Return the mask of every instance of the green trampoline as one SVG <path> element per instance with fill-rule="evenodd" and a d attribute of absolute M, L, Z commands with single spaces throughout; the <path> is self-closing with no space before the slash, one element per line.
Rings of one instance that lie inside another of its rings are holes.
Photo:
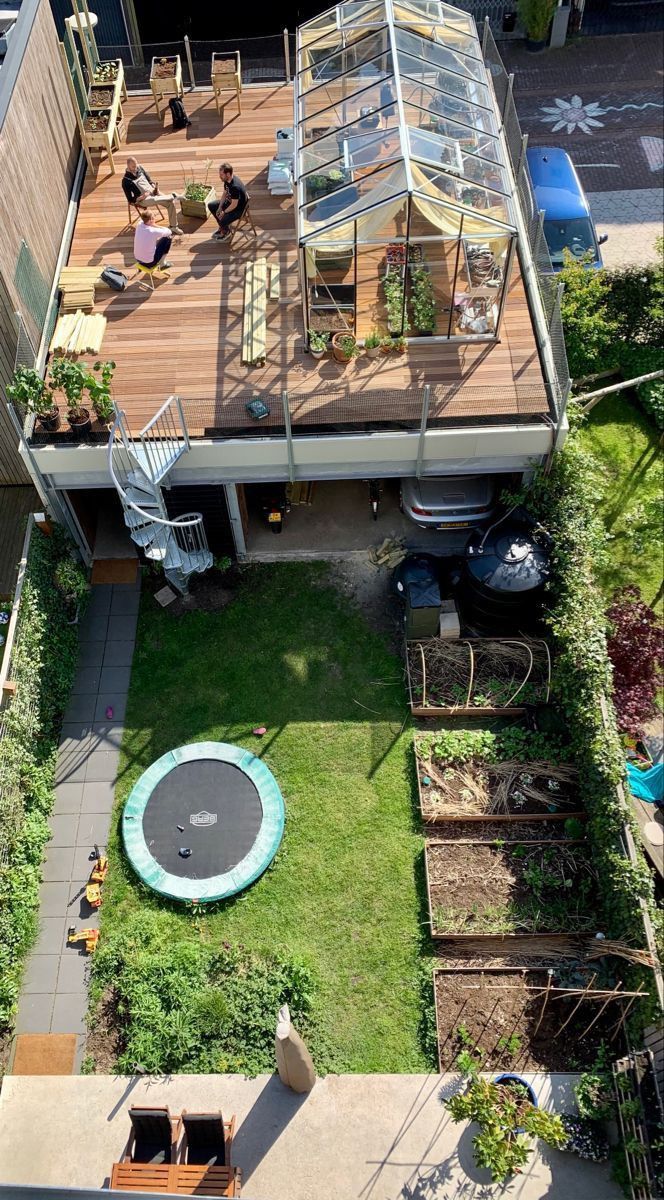
<path fill-rule="evenodd" d="M 276 781 L 267 766 L 250 751 L 224 742 L 203 742 L 182 746 L 163 755 L 146 770 L 134 786 L 125 805 L 122 820 L 123 843 L 130 863 L 143 882 L 160 894 L 186 902 L 205 903 L 230 897 L 246 888 L 262 874 L 273 859 L 283 836 L 285 814 L 283 799 Z"/>

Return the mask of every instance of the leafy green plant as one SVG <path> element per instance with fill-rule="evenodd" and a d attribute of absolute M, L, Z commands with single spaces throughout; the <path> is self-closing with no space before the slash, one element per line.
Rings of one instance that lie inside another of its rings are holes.
<path fill-rule="evenodd" d="M 349 361 L 358 356 L 360 352 L 357 342 L 354 336 L 350 334 L 346 334 L 337 337 L 336 341 L 336 345 L 343 355 L 345 359 Z"/>
<path fill-rule="evenodd" d="M 558 277 L 564 287 L 561 309 L 570 374 L 575 379 L 616 366 L 614 346 L 617 341 L 618 326 L 609 309 L 609 286 L 604 272 L 589 269 L 583 260 L 575 259 L 567 249 L 564 253 L 564 263 Z"/>
<path fill-rule="evenodd" d="M 460 1074 L 465 1078 L 476 1078 L 483 1063 L 484 1053 L 478 1047 L 474 1052 L 467 1049 L 462 1050 L 458 1055 L 456 1059 L 456 1066 Z"/>
<path fill-rule="evenodd" d="M 151 1073 L 174 1072 L 212 1073 L 237 1072 L 253 1075 L 273 1068 L 275 1019 L 279 1008 L 287 1002 L 294 1022 L 316 1054 L 316 1031 L 313 1018 L 314 978 L 301 961 L 288 955 L 257 955 L 242 946 L 204 939 L 193 930 L 185 940 L 170 943 L 163 937 L 158 913 L 138 912 L 114 929 L 105 930 L 93 962 L 93 998 L 115 1012 L 118 1031 L 122 1030 L 124 1044 L 116 1063 L 119 1072 L 131 1072 L 137 1060 Z"/>
<path fill-rule="evenodd" d="M 511 1058 L 515 1058 L 519 1054 L 522 1047 L 522 1042 L 520 1036 L 515 1033 L 508 1035 L 504 1035 L 499 1038 L 497 1044 L 497 1048 L 499 1052 Z"/>
<path fill-rule="evenodd" d="M 375 349 L 380 347 L 383 341 L 383 339 L 379 333 L 375 330 L 374 330 L 365 337 L 364 342 L 365 349 Z"/>
<path fill-rule="evenodd" d="M 391 332 L 401 335 L 405 335 L 410 327 L 407 313 L 404 308 L 404 281 L 402 268 L 398 266 L 388 268 L 383 284 L 387 314 L 388 326 Z"/>
<path fill-rule="evenodd" d="M 31 539 L 12 661 L 12 674 L 18 685 L 15 694 L 4 710 L 4 735 L 0 743 L 0 773 L 3 783 L 0 799 L 0 837 L 3 865 L 0 875 L 0 1032 L 10 1031 L 20 986 L 23 960 L 35 936 L 43 851 L 50 834 L 47 820 L 53 801 L 53 787 L 60 726 L 76 669 L 77 643 L 76 629 L 62 620 L 62 596 L 54 584 L 54 576 L 59 562 L 68 558 L 71 547 L 61 527 L 55 526 L 50 537 L 35 530 Z"/>
<path fill-rule="evenodd" d="M 328 349 L 330 333 L 310 329 L 308 332 L 309 346 L 312 351 L 317 353 L 324 352 Z"/>
<path fill-rule="evenodd" d="M 215 557 L 214 562 L 215 569 L 222 573 L 224 573 L 229 570 L 232 565 L 232 559 L 227 555 Z"/>
<path fill-rule="evenodd" d="M 564 823 L 564 832 L 566 838 L 575 839 L 582 839 L 584 835 L 584 824 L 577 818 L 567 818 Z"/>
<path fill-rule="evenodd" d="M 60 357 L 53 359 L 50 365 L 49 386 L 53 392 L 62 391 L 65 397 L 69 420 L 78 421 L 88 415 L 87 411 L 82 405 L 82 398 L 90 378 L 90 370 L 84 362 Z"/>
<path fill-rule="evenodd" d="M 110 422 L 114 415 L 114 409 L 111 397 L 111 384 L 116 365 L 115 361 L 95 362 L 93 370 L 89 372 L 85 384 L 95 413 L 99 420 L 105 423 Z M 98 371 L 99 377 L 93 373 Z"/>
<path fill-rule="evenodd" d="M 24 411 L 40 417 L 48 417 L 54 410 L 53 398 L 43 378 L 36 370 L 23 366 L 18 366 L 14 372 L 11 383 L 7 386 L 6 391 L 8 398 Z"/>
<path fill-rule="evenodd" d="M 411 278 L 411 307 L 416 330 L 424 334 L 430 334 L 434 332 L 436 321 L 436 314 L 433 281 L 429 271 L 423 266 L 418 266 L 413 270 Z"/>
<path fill-rule="evenodd" d="M 184 186 L 184 193 L 185 199 L 200 202 L 207 201 L 211 186 L 209 183 L 209 174 L 212 164 L 212 159 L 207 159 L 203 165 L 205 169 L 205 173 L 202 180 L 198 180 L 193 174 L 187 175 L 186 171 L 183 165 L 181 164 Z"/>
<path fill-rule="evenodd" d="M 90 586 L 85 573 L 81 565 L 68 555 L 59 561 L 55 569 L 54 576 L 55 585 L 65 598 L 74 607 L 81 606 L 88 597 Z"/>
<path fill-rule="evenodd" d="M 531 1139 L 536 1137 L 553 1147 L 562 1148 L 568 1136 L 559 1117 L 534 1107 L 530 1101 L 525 1088 L 476 1078 L 471 1081 L 465 1091 L 444 1101 L 445 1106 L 455 1122 L 476 1121 L 481 1130 L 472 1138 L 477 1165 L 490 1170 L 493 1182 L 502 1182 L 525 1167 L 533 1148 Z"/>
<path fill-rule="evenodd" d="M 556 0 L 517 0 L 517 9 L 520 22 L 524 26 L 529 38 L 535 41 L 544 41 L 547 37 L 556 6 Z"/>
<path fill-rule="evenodd" d="M 455 1036 L 460 1045 L 467 1048 L 473 1046 L 474 1040 L 469 1030 L 463 1024 L 457 1027 Z"/>

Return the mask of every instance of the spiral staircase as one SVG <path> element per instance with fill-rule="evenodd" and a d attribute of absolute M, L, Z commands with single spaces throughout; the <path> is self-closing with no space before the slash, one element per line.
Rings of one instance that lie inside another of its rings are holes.
<path fill-rule="evenodd" d="M 208 547 L 201 513 L 188 513 L 173 519 L 169 518 L 162 489 L 170 487 L 169 477 L 177 462 L 191 448 L 180 399 L 171 395 L 148 424 L 134 438 L 129 431 L 126 415 L 117 405 L 108 443 L 108 462 L 111 478 L 121 500 L 125 523 L 132 539 L 148 559 L 161 563 L 168 582 L 183 595 L 188 591 L 190 577 L 195 573 L 202 574 L 213 565 L 213 556 Z"/>

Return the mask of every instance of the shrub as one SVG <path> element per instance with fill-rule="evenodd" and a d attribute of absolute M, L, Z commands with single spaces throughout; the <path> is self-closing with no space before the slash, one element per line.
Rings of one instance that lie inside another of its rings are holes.
<path fill-rule="evenodd" d="M 494 1083 L 485 1079 L 473 1078 L 463 1093 L 451 1097 L 443 1102 L 454 1121 L 477 1121 L 481 1130 L 472 1138 L 477 1166 L 490 1169 L 493 1182 L 501 1182 L 522 1169 L 528 1161 L 533 1148 L 527 1136 L 536 1137 L 557 1148 L 562 1148 L 567 1140 L 567 1135 L 559 1117 L 534 1107 L 522 1086 Z"/>
<path fill-rule="evenodd" d="M 62 528 L 56 526 L 50 538 L 34 530 L 30 547 L 12 661 L 12 673 L 18 684 L 16 694 L 3 713 L 3 736 L 0 742 L 0 838 L 6 851 L 0 871 L 0 1033 L 10 1028 L 21 979 L 22 963 L 35 934 L 42 856 L 49 832 L 46 818 L 52 805 L 55 764 L 60 725 L 73 680 L 77 653 L 77 636 L 74 628 L 62 621 L 62 597 L 53 580 L 60 562 L 69 561 L 70 547 Z"/>
<path fill-rule="evenodd" d="M 588 456 L 572 432 L 562 450 L 554 455 L 549 475 L 539 470 L 533 483 L 529 505 L 534 516 L 547 528 L 553 540 L 549 584 L 550 607 L 546 619 L 552 634 L 555 657 L 554 694 L 567 723 L 571 755 L 579 771 L 580 794 L 589 815 L 587 830 L 601 886 L 606 934 L 642 946 L 644 935 L 640 902 L 642 898 L 654 909 L 652 879 L 640 850 L 636 867 L 624 854 L 621 839 L 627 817 L 618 804 L 617 785 L 624 780 L 624 755 L 609 700 L 607 725 L 603 719 L 601 699 L 610 697 L 612 678 L 606 640 L 606 622 L 601 595 L 594 578 L 595 565 L 603 549 L 604 534 L 594 509 L 595 494 Z"/>
<path fill-rule="evenodd" d="M 605 272 L 587 268 L 582 260 L 575 259 L 565 250 L 563 267 L 558 278 L 564 286 L 561 308 L 566 348 L 571 378 L 576 379 L 616 366 L 614 348 L 618 335 L 618 325 L 611 311 L 609 301 L 609 286 Z"/>
<path fill-rule="evenodd" d="M 608 650 L 614 671 L 613 684 L 613 697 L 620 730 L 637 737 L 642 733 L 644 723 L 657 712 L 656 698 L 658 688 L 661 684 L 661 670 L 664 659 L 664 635 L 661 624 L 653 610 L 642 601 L 639 588 L 631 584 L 617 590 L 607 614 L 611 627 Z"/>
<path fill-rule="evenodd" d="M 111 995 L 122 1046 L 117 1062 L 118 1071 L 130 1073 L 137 1061 L 151 1073 L 182 1072 L 199 1073 L 240 1072 L 251 1075 L 274 1070 L 274 1039 L 278 1009 L 287 1002 L 294 1022 L 315 1054 L 317 1047 L 312 1013 L 313 983 L 310 972 L 298 958 L 275 954 L 262 956 L 226 942 L 204 943 L 195 924 L 191 935 L 182 936 L 182 923 L 163 922 L 163 914 L 141 910 L 114 928 L 105 928 L 93 962 L 93 1000 Z"/>
<path fill-rule="evenodd" d="M 618 337 L 624 341 L 660 347 L 664 339 L 664 271 L 661 260 L 658 264 L 641 267 L 632 266 L 606 272 L 606 297 L 608 314 L 615 323 Z"/>

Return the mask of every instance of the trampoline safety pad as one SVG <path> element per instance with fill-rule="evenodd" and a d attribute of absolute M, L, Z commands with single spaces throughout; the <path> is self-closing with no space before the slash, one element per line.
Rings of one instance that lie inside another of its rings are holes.
<path fill-rule="evenodd" d="M 251 752 L 228 743 L 200 742 L 173 749 L 154 762 L 136 782 L 126 802 L 122 819 L 123 846 L 133 868 L 145 884 L 161 894 L 180 901 L 205 903 L 230 897 L 248 887 L 263 873 L 273 859 L 283 836 L 285 814 L 283 799 L 275 778 L 265 764 Z"/>

